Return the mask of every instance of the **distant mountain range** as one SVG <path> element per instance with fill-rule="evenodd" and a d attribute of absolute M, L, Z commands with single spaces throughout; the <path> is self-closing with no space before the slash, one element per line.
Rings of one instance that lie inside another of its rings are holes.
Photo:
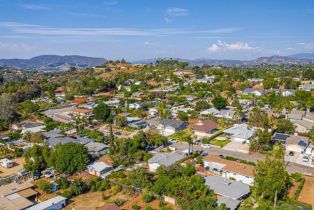
<path fill-rule="evenodd" d="M 100 58 L 72 55 L 61 56 L 57 55 L 42 55 L 28 59 L 0 59 L 0 67 L 11 67 L 23 69 L 28 70 L 33 70 L 33 69 L 46 71 L 51 70 L 66 70 L 72 67 L 91 67 L 95 66 L 100 65 L 106 62 L 106 58 Z M 177 60 L 189 62 L 190 66 L 200 65 L 198 66 L 205 65 L 203 64 L 218 66 L 216 65 L 233 66 L 251 66 L 267 64 L 275 65 L 288 64 L 302 65 L 307 64 L 314 64 L 314 53 L 301 53 L 297 54 L 288 56 L 281 56 L 277 55 L 266 57 L 261 57 L 256 59 L 250 60 L 233 60 L 225 59 L 221 60 L 217 59 L 189 59 L 173 58 Z M 139 60 L 131 63 L 144 64 L 155 63 L 159 59 L 170 59 L 168 58 L 153 58 L 151 59 Z"/>
<path fill-rule="evenodd" d="M 189 62 L 190 66 L 194 66 L 196 65 L 200 66 L 204 64 L 218 66 L 216 65 L 231 66 L 253 66 L 266 64 L 277 65 L 288 64 L 301 65 L 310 64 L 314 64 L 314 53 L 301 53 L 303 54 L 298 54 L 287 56 L 281 56 L 277 55 L 265 57 L 260 57 L 256 59 L 250 60 L 236 60 L 222 59 L 224 60 L 216 59 L 189 59 L 173 58 L 176 60 L 184 61 Z M 136 61 L 132 63 L 136 63 L 141 64 L 146 64 L 153 63 L 160 59 L 164 59 L 162 58 L 153 58 L 155 59 L 151 59 Z M 163 58 L 166 59 L 168 58 Z"/>
<path fill-rule="evenodd" d="M 28 70 L 36 69 L 39 70 L 67 70 L 71 67 L 91 67 L 102 64 L 106 62 L 106 59 L 102 58 L 87 57 L 83 56 L 73 55 L 60 56 L 58 55 L 42 55 L 40 56 L 34 57 L 30 59 L 0 59 L 0 66 L 13 67 Z"/>

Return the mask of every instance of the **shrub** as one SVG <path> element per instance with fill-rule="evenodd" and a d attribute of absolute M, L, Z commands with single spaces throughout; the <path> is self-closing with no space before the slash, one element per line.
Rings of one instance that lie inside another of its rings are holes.
<path fill-rule="evenodd" d="M 145 210 L 153 210 L 153 208 L 149 206 L 147 206 L 146 205 Z"/>
<path fill-rule="evenodd" d="M 144 194 L 142 197 L 142 199 L 145 203 L 149 203 L 150 202 L 154 199 L 153 195 L 148 194 Z"/>
<path fill-rule="evenodd" d="M 120 206 L 124 204 L 125 202 L 125 200 L 121 199 L 117 198 L 119 199 L 116 199 L 112 202 L 114 203 L 118 206 Z"/>
<path fill-rule="evenodd" d="M 135 204 L 133 206 L 132 204 L 132 209 L 137 210 L 141 209 L 141 207 Z"/>
<path fill-rule="evenodd" d="M 36 183 L 36 185 L 38 188 L 39 189 L 44 192 L 47 193 L 51 193 L 52 191 L 51 192 L 52 182 L 51 184 L 48 180 L 42 179 L 40 180 Z"/>

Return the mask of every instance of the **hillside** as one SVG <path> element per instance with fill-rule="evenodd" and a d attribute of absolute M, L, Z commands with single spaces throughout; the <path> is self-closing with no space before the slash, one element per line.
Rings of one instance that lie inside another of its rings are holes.
<path fill-rule="evenodd" d="M 85 57 L 86 56 L 70 55 L 63 56 L 55 55 L 42 55 L 40 56 L 34 57 L 30 59 L 0 59 L 0 66 L 3 66 L 19 68 L 29 70 L 33 69 L 42 70 L 66 70 L 70 68 L 71 67 L 91 67 L 102 64 L 107 60 L 103 58 Z"/>

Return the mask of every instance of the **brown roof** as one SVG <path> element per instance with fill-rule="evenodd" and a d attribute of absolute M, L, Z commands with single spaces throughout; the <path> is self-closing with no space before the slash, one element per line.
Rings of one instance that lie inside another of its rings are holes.
<path fill-rule="evenodd" d="M 32 188 L 34 185 L 32 183 L 28 182 L 24 182 L 20 184 L 16 183 L 17 182 L 12 182 L 12 183 L 5 185 L 0 186 L 0 197 L 8 196 L 8 195 L 19 192 L 20 191 L 30 188 Z"/>
<path fill-rule="evenodd" d="M 85 103 L 89 100 L 86 98 L 82 98 L 84 97 L 80 98 L 74 98 L 76 99 L 72 100 L 72 103 L 81 104 Z"/>
<path fill-rule="evenodd" d="M 74 110 L 71 112 L 84 113 L 90 113 L 93 111 L 89 109 L 85 109 L 79 108 Z"/>
<path fill-rule="evenodd" d="M 23 197 L 18 195 L 19 194 L 12 194 L 12 196 L 6 197 L 0 197 L 0 207 L 1 209 L 16 210 L 25 209 L 33 205 L 33 202 L 32 202 L 27 199 Z"/>
<path fill-rule="evenodd" d="M 23 197 L 28 198 L 33 196 L 39 193 L 31 188 L 29 188 L 18 192 L 19 195 Z"/>
<path fill-rule="evenodd" d="M 115 204 L 104 204 L 104 205 L 96 209 L 99 210 L 122 210 Z"/>
<path fill-rule="evenodd" d="M 192 127 L 193 130 L 196 131 L 204 132 L 206 133 L 210 131 L 218 128 L 218 124 L 216 122 L 209 120 L 205 120 L 200 123 L 194 124 Z"/>
<path fill-rule="evenodd" d="M 108 165 L 111 165 L 111 167 L 113 163 L 112 160 L 109 155 L 104 155 L 100 157 L 96 162 L 103 162 Z"/>
<path fill-rule="evenodd" d="M 218 163 L 226 165 L 222 168 L 226 171 L 232 172 L 247 176 L 254 176 L 254 166 L 253 166 L 246 164 L 241 163 L 234 161 L 229 160 L 221 158 L 221 157 L 213 155 L 207 155 L 203 160 L 205 161 Z"/>

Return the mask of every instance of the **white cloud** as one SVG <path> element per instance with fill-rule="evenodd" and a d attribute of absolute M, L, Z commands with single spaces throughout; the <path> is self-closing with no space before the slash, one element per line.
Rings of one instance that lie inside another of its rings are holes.
<path fill-rule="evenodd" d="M 50 27 L 38 25 L 18 23 L 19 22 L 0 22 L 0 28 L 1 30 L 5 29 L 13 35 L 28 35 L 26 34 L 45 36 L 159 36 L 182 35 L 188 34 L 203 35 L 210 34 L 231 33 L 239 29 L 237 28 L 224 28 L 208 30 L 193 30 L 171 29 L 147 29 L 125 28 L 70 28 Z M 245 47 L 250 47 L 248 46 L 242 46 Z"/>
<path fill-rule="evenodd" d="M 218 39 L 217 43 L 213 43 L 208 49 L 209 52 L 213 52 L 222 51 L 231 50 L 235 51 L 244 50 L 253 50 L 258 48 L 250 46 L 248 43 L 241 42 L 229 43 L 223 42 L 219 40 Z"/>
<path fill-rule="evenodd" d="M 189 11 L 187 9 L 181 8 L 170 8 L 166 10 L 167 15 L 172 16 L 185 16 L 189 15 Z"/>
<path fill-rule="evenodd" d="M 220 48 L 217 44 L 212 44 L 208 49 L 209 52 L 216 52 L 221 49 Z"/>
<path fill-rule="evenodd" d="M 164 19 L 166 23 L 171 23 L 172 21 L 170 18 L 166 17 Z"/>
<path fill-rule="evenodd" d="M 314 49 L 314 43 L 305 43 L 301 42 L 297 44 L 303 47 L 303 48 L 307 50 L 310 50 Z"/>
<path fill-rule="evenodd" d="M 18 5 L 20 6 L 24 8 L 24 9 L 35 10 L 49 10 L 49 7 L 43 5 L 35 4 L 20 4 L 22 5 Z"/>

